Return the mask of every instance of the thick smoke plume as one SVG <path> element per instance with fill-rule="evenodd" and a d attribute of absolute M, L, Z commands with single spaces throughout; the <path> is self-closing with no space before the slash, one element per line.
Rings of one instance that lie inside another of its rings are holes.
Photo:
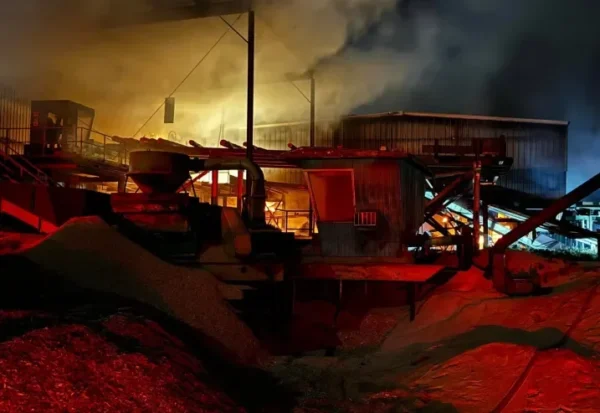
<path fill-rule="evenodd" d="M 569 186 L 573 187 L 584 179 L 599 172 L 594 154 L 600 150 L 599 131 L 600 91 L 600 27 L 597 20 L 600 3 L 593 0 L 571 2 L 560 0 L 405 0 L 400 12 L 386 16 L 382 23 L 393 27 L 394 48 L 412 50 L 412 56 L 418 62 L 425 55 L 430 63 L 425 66 L 416 82 L 389 89 L 380 97 L 357 110 L 364 112 L 404 109 L 439 112 L 456 112 L 503 116 L 558 119 L 571 121 L 569 144 Z M 415 29 L 409 22 L 414 22 L 417 17 L 427 17 L 437 28 L 432 51 L 411 46 L 408 40 Z M 372 40 L 367 37 L 358 42 L 368 43 Z"/>
<path fill-rule="evenodd" d="M 19 42 L 1 45 L 10 57 L 0 70 L 0 78 L 36 99 L 70 99 L 95 108 L 97 112 L 96 130 L 129 137 L 138 129 L 227 29 L 226 24 L 217 17 L 106 30 L 100 25 L 116 13 L 134 16 L 149 9 L 151 0 L 130 1 L 126 10 L 114 9 L 120 3 L 109 0 L 63 1 L 51 5 L 41 0 L 26 0 L 2 13 L 2 28 Z M 319 117 L 329 117 L 348 112 L 382 94 L 388 85 L 400 85 L 410 74 L 394 68 L 394 63 L 407 57 L 402 53 L 384 46 L 368 51 L 348 47 L 349 40 L 361 38 L 388 13 L 395 11 L 396 0 L 295 0 L 273 1 L 257 1 L 256 123 L 308 120 L 308 81 L 288 82 L 287 75 L 304 73 L 313 68 L 317 70 Z M 160 110 L 138 136 L 155 134 L 166 136 L 172 131 L 184 138 L 217 143 L 222 124 L 229 128 L 245 125 L 246 103 L 246 43 L 231 30 L 175 94 L 177 104 L 175 125 L 163 125 Z M 247 17 L 243 16 L 223 16 L 244 36 L 247 32 Z"/>

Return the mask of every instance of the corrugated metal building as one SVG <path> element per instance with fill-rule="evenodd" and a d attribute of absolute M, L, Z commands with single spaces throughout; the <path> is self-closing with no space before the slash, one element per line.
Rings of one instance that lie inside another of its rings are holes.
<path fill-rule="evenodd" d="M 470 145 L 473 138 L 506 138 L 507 156 L 514 158 L 514 166 L 508 175 L 500 180 L 499 184 L 509 188 L 541 196 L 554 198 L 564 195 L 566 191 L 568 122 L 542 120 L 405 112 L 395 112 L 370 115 L 346 117 L 339 121 L 317 122 L 315 146 L 342 146 L 346 148 L 365 148 L 376 149 L 384 145 L 391 149 L 401 149 L 413 154 L 421 154 L 423 145 L 432 145 L 437 139 L 440 145 Z M 255 144 L 270 149 L 285 149 L 291 141 L 297 146 L 309 146 L 309 127 L 307 123 L 287 123 L 289 124 L 256 125 Z M 294 171 L 267 171 L 268 179 L 299 183 L 302 176 Z M 243 142 L 245 138 L 245 130 L 230 130 L 225 134 L 234 141 Z"/>
<path fill-rule="evenodd" d="M 386 157 L 353 155 L 345 153 L 339 157 L 323 158 L 307 158 L 298 162 L 305 169 L 318 225 L 321 253 L 326 256 L 375 257 L 395 257 L 399 256 L 423 221 L 425 206 L 424 197 L 426 176 L 422 165 L 409 156 Z M 365 217 L 369 217 L 367 225 L 361 225 Z"/>
<path fill-rule="evenodd" d="M 12 149 L 22 153 L 23 149 L 23 144 L 29 141 L 30 111 L 30 101 L 19 96 L 13 89 L 0 85 L 0 140 L 4 145 L 6 136 L 10 139 Z"/>

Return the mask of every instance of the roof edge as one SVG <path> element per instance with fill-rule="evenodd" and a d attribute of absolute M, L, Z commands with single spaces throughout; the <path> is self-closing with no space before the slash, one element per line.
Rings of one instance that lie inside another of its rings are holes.
<path fill-rule="evenodd" d="M 487 121 L 511 123 L 521 123 L 536 124 L 554 126 L 570 126 L 570 121 L 526 118 L 502 117 L 478 115 L 469 115 L 441 113 L 413 112 L 398 111 L 394 112 L 384 112 L 371 114 L 351 115 L 344 116 L 337 119 L 319 119 L 318 123 L 329 122 L 335 122 L 341 120 L 364 119 L 372 118 L 395 117 L 414 117 L 446 119 L 454 119 Z M 278 122 L 273 122 L 261 124 L 255 124 L 256 129 L 276 127 L 296 126 L 301 125 L 306 125 L 310 122 L 307 120 L 298 120 L 300 121 Z M 238 129 L 244 129 L 247 127 L 243 126 Z"/>
<path fill-rule="evenodd" d="M 492 121 L 501 122 L 520 123 L 541 124 L 559 126 L 567 126 L 571 123 L 569 121 L 541 119 L 525 118 L 503 117 L 476 115 L 453 114 L 443 113 L 411 112 L 399 111 L 397 112 L 385 112 L 373 114 L 359 115 L 350 115 L 343 118 L 344 119 L 367 118 L 390 117 L 400 117 L 404 116 L 409 117 L 424 117 L 448 119 L 478 120 L 485 121 Z"/>

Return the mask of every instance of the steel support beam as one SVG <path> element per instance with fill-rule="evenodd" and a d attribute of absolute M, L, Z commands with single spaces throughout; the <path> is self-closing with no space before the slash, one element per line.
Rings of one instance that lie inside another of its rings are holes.
<path fill-rule="evenodd" d="M 505 259 L 505 253 L 508 247 L 521 238 L 526 236 L 540 226 L 549 221 L 554 219 L 557 215 L 584 198 L 588 196 L 600 188 L 600 173 L 593 177 L 566 195 L 551 204 L 536 215 L 532 216 L 500 239 L 490 251 L 489 268 L 492 274 L 493 283 L 495 288 L 502 293 L 511 294 L 530 293 L 535 287 L 530 280 L 516 280 L 510 277 L 506 270 Z"/>
<path fill-rule="evenodd" d="M 214 205 L 218 205 L 219 187 L 218 179 L 219 171 L 217 170 L 213 170 L 211 176 L 211 204 Z"/>
<path fill-rule="evenodd" d="M 246 156 L 249 161 L 253 161 L 254 141 L 254 98 L 255 64 L 255 14 L 253 9 L 248 12 L 248 28 L 247 61 L 247 121 Z M 249 194 L 251 190 L 251 180 L 246 180 L 246 194 Z"/>
<path fill-rule="evenodd" d="M 247 82 L 247 127 L 246 152 L 248 160 L 252 161 L 254 146 L 254 91 L 255 63 L 255 15 L 253 10 L 250 10 L 248 14 L 248 37 L 247 60 L 247 73 L 248 77 Z"/>
<path fill-rule="evenodd" d="M 474 251 L 477 256 L 479 249 L 479 240 L 481 235 L 480 230 L 480 214 L 481 198 L 480 194 L 481 186 L 481 162 L 477 160 L 474 164 L 473 195 L 473 237 Z"/>
<path fill-rule="evenodd" d="M 243 210 L 243 206 L 244 186 L 244 173 L 243 169 L 238 171 L 237 182 L 237 206 L 238 210 L 241 214 Z"/>
<path fill-rule="evenodd" d="M 487 204 L 488 203 L 482 202 L 482 209 L 483 227 L 483 231 L 484 241 L 483 246 L 486 250 L 489 246 L 489 208 Z"/>
<path fill-rule="evenodd" d="M 315 117 L 316 107 L 315 108 L 316 102 L 316 89 L 314 73 L 313 71 L 310 78 L 310 147 L 314 147 L 316 138 L 316 121 Z"/>
<path fill-rule="evenodd" d="M 431 200 L 426 203 L 425 207 L 426 215 L 429 217 L 433 216 L 440 212 L 444 207 L 447 200 L 452 196 L 458 192 L 463 189 L 462 187 L 466 186 L 473 177 L 473 170 L 463 174 L 459 177 L 455 179 L 452 183 L 448 185 L 441 191 Z"/>

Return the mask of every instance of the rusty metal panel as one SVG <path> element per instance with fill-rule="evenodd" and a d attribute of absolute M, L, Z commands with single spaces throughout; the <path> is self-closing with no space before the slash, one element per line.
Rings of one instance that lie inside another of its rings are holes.
<path fill-rule="evenodd" d="M 424 214 L 424 191 L 425 179 L 423 175 L 407 162 L 395 160 L 344 159 L 340 160 L 311 160 L 304 163 L 305 168 L 329 169 L 352 168 L 354 172 L 356 210 L 374 212 L 378 215 L 376 228 L 365 230 L 357 229 L 353 223 L 318 223 L 321 245 L 324 254 L 340 256 L 364 256 L 397 257 L 401 254 L 405 232 L 414 233 L 422 222 Z"/>

